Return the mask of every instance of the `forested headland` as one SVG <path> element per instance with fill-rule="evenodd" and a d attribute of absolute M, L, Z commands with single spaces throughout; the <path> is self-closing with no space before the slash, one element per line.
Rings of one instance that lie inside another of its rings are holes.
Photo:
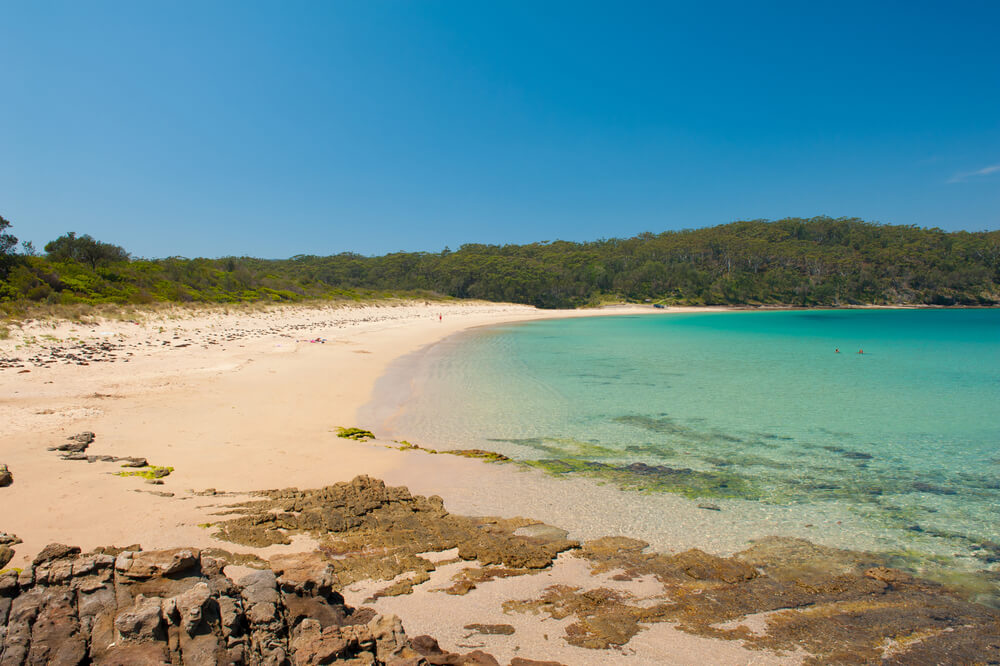
<path fill-rule="evenodd" d="M 10 315 L 36 304 L 194 302 L 223 303 L 431 295 L 523 303 L 545 308 L 585 306 L 616 300 L 686 305 L 764 305 L 835 306 L 869 304 L 1000 305 L 1000 231 L 970 232 L 875 224 L 856 219 L 827 218 L 740 221 L 704 229 L 647 233 L 630 238 L 577 243 L 561 241 L 514 245 L 467 244 L 454 251 L 392 253 L 381 256 L 364 256 L 348 252 L 329 256 L 302 255 L 280 260 L 245 257 L 144 259 L 131 257 L 124 248 L 71 232 L 46 244 L 42 252 L 25 243 L 18 247 L 12 224 L 0 216 L 0 307 Z"/>

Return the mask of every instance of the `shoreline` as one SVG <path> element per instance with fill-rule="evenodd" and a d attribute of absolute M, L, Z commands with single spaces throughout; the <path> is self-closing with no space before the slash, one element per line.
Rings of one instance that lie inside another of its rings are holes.
<path fill-rule="evenodd" d="M 363 474 L 397 476 L 392 483 L 476 473 L 476 465 L 437 471 L 443 464 L 409 461 L 409 457 L 336 438 L 334 428 L 354 425 L 357 409 L 369 400 L 375 382 L 393 359 L 472 326 L 566 316 L 624 314 L 626 309 L 555 313 L 522 306 L 490 304 L 395 303 L 319 309 L 293 306 L 248 313 L 194 315 L 158 311 L 140 321 L 34 322 L 0 342 L 0 356 L 9 366 L 0 369 L 0 416 L 7 445 L 0 464 L 8 464 L 16 481 L 3 490 L 2 500 L 20 508 L 0 529 L 18 534 L 25 542 L 15 564 L 51 541 L 70 539 L 85 548 L 125 540 L 134 533 L 164 547 L 177 540 L 198 545 L 207 542 L 195 531 L 179 526 L 181 516 L 203 516 L 205 512 L 183 510 L 144 529 L 104 514 L 105 504 L 144 514 L 165 502 L 148 491 L 183 493 L 189 489 L 243 492 L 286 486 L 317 487 Z M 155 465 L 174 466 L 175 472 L 154 487 L 110 475 L 120 469 L 110 463 L 65 461 L 45 449 L 82 430 L 97 433 L 90 453 L 117 456 L 142 456 Z M 73 511 L 62 502 L 72 496 L 80 507 Z M 629 314 L 653 308 L 627 308 Z"/>
<path fill-rule="evenodd" d="M 0 359 L 21 358 L 23 367 L 0 368 L 0 420 L 8 424 L 1 463 L 9 465 L 15 481 L 0 491 L 5 510 L 0 529 L 23 539 L 8 566 L 22 567 L 49 542 L 69 543 L 87 550 L 101 546 L 141 543 L 145 549 L 184 546 L 238 550 L 267 558 L 316 550 L 316 536 L 296 533 L 289 544 L 247 549 L 218 541 L 203 525 L 216 523 L 219 510 L 268 488 L 320 488 L 365 474 L 422 495 L 442 495 L 447 509 L 455 514 L 525 516 L 562 527 L 553 505 L 578 501 L 565 494 L 566 484 L 587 481 L 578 492 L 591 493 L 602 489 L 586 480 L 557 481 L 540 475 L 538 489 L 512 503 L 510 488 L 525 478 L 519 470 L 455 456 L 429 456 L 417 451 L 400 451 L 337 438 L 336 426 L 357 426 L 357 411 L 371 399 L 375 384 L 394 360 L 474 327 L 562 317 L 724 311 L 731 308 L 654 308 L 647 306 L 580 311 L 540 311 L 524 306 L 489 304 L 406 304 L 320 309 L 294 306 L 257 313 L 212 314 L 176 319 L 163 314 L 138 322 L 36 324 L 29 343 L 22 330 L 15 339 L 0 341 Z M 87 454 L 144 457 L 151 464 L 175 468 L 156 485 L 114 475 L 119 465 L 102 461 L 62 460 L 48 448 L 81 431 L 97 433 Z M 702 639 L 681 632 L 671 640 L 692 646 L 691 664 L 704 657 Z M 619 519 L 616 530 L 579 536 L 637 536 L 635 517 L 631 524 Z M 784 661 L 789 655 L 741 652 L 766 661 Z M 678 535 L 663 537 L 677 551 L 689 545 Z M 620 491 L 604 488 L 607 505 Z M 716 646 L 737 647 L 730 639 Z M 418 621 L 432 627 L 434 618 Z"/>

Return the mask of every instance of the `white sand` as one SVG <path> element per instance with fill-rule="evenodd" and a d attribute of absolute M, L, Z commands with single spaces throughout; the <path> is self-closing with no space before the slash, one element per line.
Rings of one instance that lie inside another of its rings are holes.
<path fill-rule="evenodd" d="M 644 306 L 597 311 L 540 311 L 524 306 L 475 303 L 398 303 L 379 306 L 328 307 L 285 306 L 252 311 L 162 311 L 136 322 L 105 321 L 92 324 L 35 322 L 13 329 L 9 339 L 0 341 L 0 357 L 24 358 L 71 339 L 122 345 L 115 353 L 129 362 L 70 364 L 0 370 L 0 463 L 7 463 L 15 478 L 12 486 L 0 489 L 0 529 L 24 539 L 11 566 L 23 566 L 48 542 L 90 547 L 141 543 L 144 549 L 185 545 L 252 551 L 213 539 L 199 524 L 213 522 L 212 512 L 235 497 L 193 495 L 208 488 L 234 493 L 280 487 L 318 488 L 365 473 L 422 494 L 440 494 L 451 511 L 529 515 L 551 521 L 560 497 L 532 491 L 518 501 L 521 471 L 462 458 L 396 451 L 337 438 L 335 426 L 354 426 L 357 410 L 370 399 L 374 383 L 393 359 L 470 327 L 538 318 L 665 312 Z M 627 649 L 638 652 L 628 663 L 659 663 L 648 655 L 672 654 L 678 663 L 749 663 L 766 657 L 729 643 L 696 638 L 659 625 L 639 635 Z M 176 468 L 162 485 L 148 485 L 141 479 L 116 477 L 117 463 L 65 461 L 45 448 L 63 443 L 68 436 L 88 429 L 98 435 L 87 454 L 146 457 L 150 463 Z M 410 634 L 450 632 L 439 614 L 423 617 L 416 610 L 394 609 L 386 599 L 386 609 L 400 614 Z M 311 539 L 299 537 L 292 544 L 255 551 L 262 556 L 313 549 Z M 552 643 L 536 644 L 527 632 L 522 655 L 543 659 Z M 523 581 L 495 582 L 508 598 L 517 598 Z M 498 598 L 493 593 L 467 622 L 481 621 Z M 446 634 L 441 644 L 457 648 Z M 569 663 L 582 663 L 581 658 L 568 654 Z M 705 652 L 710 643 L 722 652 Z M 326 344 L 307 341 L 324 337 Z"/>

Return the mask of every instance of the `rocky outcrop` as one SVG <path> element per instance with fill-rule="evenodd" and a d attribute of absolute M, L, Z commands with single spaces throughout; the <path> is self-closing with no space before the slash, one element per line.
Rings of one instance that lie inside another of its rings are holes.
<path fill-rule="evenodd" d="M 350 609 L 333 587 L 331 567 L 315 554 L 282 557 L 278 568 L 255 570 L 234 580 L 224 573 L 228 561 L 188 548 L 153 551 L 102 549 L 84 554 L 77 548 L 54 543 L 43 550 L 24 571 L 10 570 L 0 575 L 0 665 L 93 663 L 101 665 L 217 664 L 296 665 L 341 663 L 348 664 L 415 666 L 422 664 L 498 664 L 486 653 L 457 654 L 441 651 L 429 636 L 410 642 L 398 617 L 378 615 L 369 608 Z M 423 656 L 431 644 L 435 649 L 430 657 Z"/>
<path fill-rule="evenodd" d="M 584 544 L 577 554 L 588 561 L 595 573 L 611 574 L 616 582 L 653 577 L 662 588 L 655 596 L 643 600 L 611 587 L 586 588 L 559 584 L 548 588 L 540 598 L 505 602 L 504 611 L 544 614 L 558 620 L 571 619 L 564 632 L 567 643 L 588 648 L 606 648 L 624 645 L 648 623 L 668 622 L 685 631 L 704 636 L 742 641 L 745 647 L 783 651 L 805 650 L 810 656 L 806 663 L 958 664 L 973 663 L 1000 663 L 1000 611 L 963 600 L 942 586 L 883 565 L 875 555 L 819 546 L 801 539 L 770 537 L 727 559 L 693 549 L 673 555 L 646 552 L 647 543 L 623 537 L 608 537 Z"/>
<path fill-rule="evenodd" d="M 417 582 L 425 580 L 424 574 L 435 569 L 435 565 L 417 554 L 458 548 L 458 558 L 522 573 L 548 567 L 560 552 L 579 547 L 578 542 L 566 539 L 566 532 L 525 519 L 474 518 L 448 514 L 440 497 L 412 496 L 405 487 L 388 487 L 379 480 L 360 475 L 352 481 L 314 490 L 285 489 L 256 493 L 264 499 L 234 505 L 226 513 L 240 516 L 218 523 L 215 537 L 248 546 L 262 547 L 274 544 L 287 544 L 294 533 L 308 533 L 321 541 L 321 552 L 328 556 L 336 582 L 342 586 L 362 579 L 389 580 L 403 573 L 418 573 Z M 379 595 L 408 593 L 414 581 L 398 583 L 394 590 Z"/>

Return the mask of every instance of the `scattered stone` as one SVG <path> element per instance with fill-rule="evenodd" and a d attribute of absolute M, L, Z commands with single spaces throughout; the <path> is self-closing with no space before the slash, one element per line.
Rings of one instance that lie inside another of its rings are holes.
<path fill-rule="evenodd" d="M 10 485 L 13 481 L 13 476 L 6 464 L 0 464 L 0 487 L 5 487 Z"/>
<path fill-rule="evenodd" d="M 706 510 L 715 511 L 721 511 L 721 507 L 715 504 L 711 503 L 703 503 L 698 503 L 697 508 Z"/>
<path fill-rule="evenodd" d="M 53 447 L 49 447 L 49 451 L 57 451 L 73 453 L 83 453 L 95 439 L 95 435 L 93 432 L 85 431 L 69 437 L 67 443 Z"/>

